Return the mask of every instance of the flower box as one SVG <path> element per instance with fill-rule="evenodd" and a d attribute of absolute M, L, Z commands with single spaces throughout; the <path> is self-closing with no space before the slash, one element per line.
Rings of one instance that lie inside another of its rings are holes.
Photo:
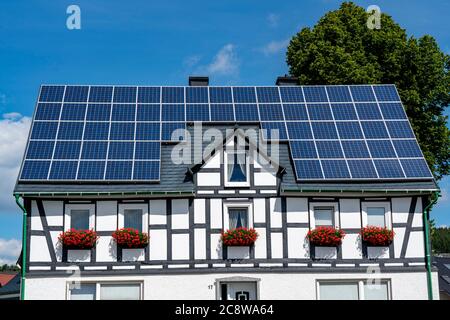
<path fill-rule="evenodd" d="M 310 243 L 315 246 L 322 247 L 335 247 L 340 246 L 345 235 L 344 231 L 333 227 L 318 227 L 313 229 L 308 232 L 307 237 Z"/>
<path fill-rule="evenodd" d="M 251 228 L 247 228 L 239 227 L 241 228 L 232 229 L 222 233 L 221 239 L 223 244 L 226 246 L 249 246 L 253 245 L 259 236 L 255 229 Z"/>
<path fill-rule="evenodd" d="M 94 230 L 79 230 L 71 229 L 65 232 L 64 232 L 59 235 L 58 239 L 63 245 L 64 249 L 71 250 L 75 250 L 92 249 L 95 245 L 99 237 Z"/>
<path fill-rule="evenodd" d="M 389 246 L 392 242 L 395 234 L 392 230 L 388 229 L 385 227 L 368 226 L 361 229 L 360 235 L 363 242 L 368 246 L 372 246 L 385 247 Z"/>
<path fill-rule="evenodd" d="M 147 233 L 141 232 L 135 229 L 131 228 L 123 228 L 115 231 L 112 235 L 116 242 L 119 247 L 124 248 L 144 248 L 148 245 L 149 241 L 149 237 Z"/>

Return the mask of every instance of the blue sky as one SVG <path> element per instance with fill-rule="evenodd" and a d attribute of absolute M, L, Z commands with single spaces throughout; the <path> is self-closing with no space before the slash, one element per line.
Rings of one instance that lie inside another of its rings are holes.
<path fill-rule="evenodd" d="M 21 236 L 21 215 L 13 200 L 11 193 L 39 86 L 41 83 L 171 85 L 185 85 L 189 74 L 209 74 L 211 85 L 232 84 L 266 85 L 274 83 L 276 76 L 286 73 L 285 50 L 288 41 L 301 27 L 314 25 L 323 14 L 340 6 L 341 0 L 305 0 L 263 1 L 259 0 L 185 1 L 138 1 L 74 0 L 68 1 L 28 0 L 3 1 L 0 5 L 0 171 L 2 178 L 0 182 L 0 261 L 10 261 L 18 249 L 18 242 L 10 243 Z M 395 19 L 411 35 L 418 37 L 425 34 L 432 34 L 445 52 L 450 53 L 450 23 L 448 17 L 450 4 L 448 0 L 409 1 L 405 0 L 387 1 L 354 1 L 365 7 L 375 4 Z M 450 225 L 450 178 L 441 181 L 443 197 L 432 213 L 438 225 Z M 81 7 L 81 30 L 67 30 L 66 25 L 66 9 L 71 3 Z M 8 248 L 13 247 L 7 255 L 1 241 L 9 240 Z"/>

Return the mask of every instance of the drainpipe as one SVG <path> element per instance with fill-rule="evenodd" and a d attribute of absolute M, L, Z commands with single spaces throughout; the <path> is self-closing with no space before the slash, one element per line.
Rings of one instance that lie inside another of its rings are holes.
<path fill-rule="evenodd" d="M 440 191 L 436 192 L 433 192 L 430 203 L 424 208 L 423 215 L 423 223 L 425 230 L 425 253 L 426 259 L 427 279 L 428 299 L 433 300 L 432 278 L 431 271 L 431 252 L 430 243 L 429 220 L 429 215 L 430 211 L 433 206 L 437 201 L 440 196 Z"/>
<path fill-rule="evenodd" d="M 25 286 L 26 268 L 27 244 L 27 214 L 26 210 L 19 200 L 20 196 L 16 194 L 15 197 L 16 202 L 23 212 L 23 221 L 22 242 L 22 258 L 21 283 L 20 296 L 21 300 L 25 300 Z"/>

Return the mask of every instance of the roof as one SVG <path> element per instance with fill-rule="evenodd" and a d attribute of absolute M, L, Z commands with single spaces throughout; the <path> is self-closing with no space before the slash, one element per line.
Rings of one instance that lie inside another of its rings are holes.
<path fill-rule="evenodd" d="M 4 286 L 15 277 L 16 274 L 14 273 L 0 273 L 0 287 L 2 287 Z"/>
<path fill-rule="evenodd" d="M 187 145 L 196 132 L 193 124 L 202 122 L 202 141 L 187 146 L 195 152 L 201 145 L 203 151 L 210 142 L 205 140 L 205 130 L 214 128 L 223 133 L 236 127 L 255 130 L 258 140 L 279 145 L 279 157 L 276 161 L 284 170 L 281 188 L 282 192 L 337 191 L 392 191 L 430 193 L 438 189 L 415 138 L 395 86 L 390 85 L 306 86 L 224 87 L 201 86 L 179 87 L 94 86 L 45 85 L 41 87 L 24 158 L 14 192 L 21 195 L 142 195 L 178 195 L 194 194 L 195 188 L 189 170 L 192 163 L 175 163 L 171 156 Z M 173 129 L 187 129 L 182 143 L 172 137 Z"/>
<path fill-rule="evenodd" d="M 20 290 L 20 274 L 18 273 L 12 275 L 12 279 L 4 286 L 0 288 L 0 298 L 1 300 L 1 296 L 11 295 L 15 294 L 19 294 Z"/>
<path fill-rule="evenodd" d="M 446 293 L 450 296 L 450 257 L 440 257 L 434 256 L 433 259 L 433 264 L 437 267 L 438 271 L 439 285 L 439 290 Z"/>

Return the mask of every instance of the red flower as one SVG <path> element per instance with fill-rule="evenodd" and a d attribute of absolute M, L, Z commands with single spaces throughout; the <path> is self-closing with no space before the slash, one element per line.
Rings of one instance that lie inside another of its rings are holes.
<path fill-rule="evenodd" d="M 90 249 L 94 247 L 99 237 L 94 230 L 79 230 L 71 229 L 65 232 L 64 232 L 59 235 L 58 239 L 66 248 L 71 249 Z"/>
<path fill-rule="evenodd" d="M 361 229 L 360 235 L 363 241 L 370 245 L 375 246 L 388 246 L 393 240 L 395 233 L 391 230 L 384 227 L 368 226 Z"/>
<path fill-rule="evenodd" d="M 222 233 L 221 239 L 224 245 L 229 246 L 249 246 L 253 244 L 257 239 L 259 235 L 253 228 L 249 228 L 239 227 L 239 228 L 228 230 Z"/>
<path fill-rule="evenodd" d="M 341 244 L 343 239 L 345 235 L 344 231 L 337 229 L 333 227 L 318 227 L 308 232 L 307 237 L 311 243 L 317 246 L 337 246 Z"/>
<path fill-rule="evenodd" d="M 143 248 L 147 246 L 149 242 L 149 237 L 147 233 L 139 232 L 138 230 L 131 228 L 123 228 L 115 231 L 112 235 L 118 245 L 129 248 Z"/>

